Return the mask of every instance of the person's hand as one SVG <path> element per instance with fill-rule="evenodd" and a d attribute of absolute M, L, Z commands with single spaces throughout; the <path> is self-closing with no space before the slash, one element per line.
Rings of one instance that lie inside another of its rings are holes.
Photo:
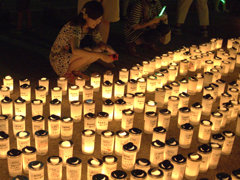
<path fill-rule="evenodd" d="M 141 28 L 140 24 L 137 24 L 135 25 L 131 28 L 135 31 L 139 29 L 141 29 Z"/>
<path fill-rule="evenodd" d="M 151 20 L 151 25 L 155 24 L 159 24 L 160 20 L 161 22 L 161 17 L 157 17 L 159 16 L 156 17 Z"/>
<path fill-rule="evenodd" d="M 113 60 L 110 56 L 103 54 L 102 53 L 100 59 L 105 62 L 108 63 L 112 63 L 113 61 Z"/>
<path fill-rule="evenodd" d="M 117 52 L 109 46 L 107 46 L 106 50 L 108 53 L 109 54 L 117 54 Z"/>

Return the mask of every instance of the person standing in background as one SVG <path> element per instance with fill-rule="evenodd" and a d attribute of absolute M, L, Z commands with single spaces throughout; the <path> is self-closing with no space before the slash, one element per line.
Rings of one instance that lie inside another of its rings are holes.
<path fill-rule="evenodd" d="M 99 26 L 99 32 L 101 33 L 102 39 L 104 43 L 107 43 L 109 37 L 110 27 L 110 23 L 119 21 L 120 17 L 120 15 L 119 0 L 96 0 L 100 2 L 101 2 L 104 9 L 104 12 L 102 21 L 100 25 Z M 86 2 L 91 1 L 89 0 L 78 0 L 78 14 L 79 14 L 83 6 Z"/>

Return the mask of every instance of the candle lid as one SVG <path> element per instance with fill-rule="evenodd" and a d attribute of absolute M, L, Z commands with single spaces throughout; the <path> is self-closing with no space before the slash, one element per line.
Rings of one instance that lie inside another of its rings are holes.
<path fill-rule="evenodd" d="M 142 132 L 142 130 L 138 128 L 131 128 L 130 130 L 129 128 L 129 133 L 134 134 L 141 134 Z"/>
<path fill-rule="evenodd" d="M 114 104 L 112 100 L 110 99 L 108 99 L 104 101 L 103 104 L 106 105 L 113 105 Z"/>
<path fill-rule="evenodd" d="M 22 139 L 23 137 L 23 139 L 30 136 L 30 133 L 27 131 L 20 131 L 15 135 L 19 138 Z"/>
<path fill-rule="evenodd" d="M 103 156 L 103 162 L 109 164 L 117 162 L 118 158 L 112 155 L 105 155 L 107 156 Z"/>
<path fill-rule="evenodd" d="M 32 87 L 28 84 L 23 84 L 19 87 L 25 89 Z"/>
<path fill-rule="evenodd" d="M 158 126 L 154 128 L 153 131 L 159 133 L 165 133 L 166 131 L 166 129 L 165 128 L 161 126 Z"/>
<path fill-rule="evenodd" d="M 226 173 L 222 172 L 216 174 L 216 178 L 220 180 L 231 180 L 232 179 L 230 175 Z"/>
<path fill-rule="evenodd" d="M 238 92 L 239 90 L 240 89 L 234 87 L 232 88 L 227 89 L 231 92 Z"/>
<path fill-rule="evenodd" d="M 137 165 L 147 167 L 145 166 L 150 166 L 150 164 L 151 164 L 149 160 L 144 158 L 138 158 L 137 160 L 136 158 L 136 163 Z"/>
<path fill-rule="evenodd" d="M 84 115 L 85 118 L 90 119 L 95 119 L 96 117 L 96 115 L 92 113 L 88 113 Z"/>
<path fill-rule="evenodd" d="M 44 117 L 41 115 L 35 115 L 37 116 L 33 116 L 32 119 L 34 121 L 40 121 L 44 120 Z"/>
<path fill-rule="evenodd" d="M 210 153 L 212 151 L 212 147 L 210 145 L 206 144 L 201 144 L 203 145 L 198 146 L 198 150 L 201 152 L 206 153 Z"/>
<path fill-rule="evenodd" d="M 129 132 L 128 132 L 124 130 L 120 130 L 116 132 L 116 134 L 117 136 L 122 138 L 127 137 L 129 136 Z"/>
<path fill-rule="evenodd" d="M 163 171 L 160 169 L 156 168 L 152 168 L 148 170 L 148 175 L 151 177 L 156 177 L 157 179 L 163 177 Z"/>
<path fill-rule="evenodd" d="M 107 80 L 108 81 L 103 82 L 103 85 L 106 86 L 112 86 L 112 83 L 111 82 Z"/>
<path fill-rule="evenodd" d="M 191 96 L 187 93 L 185 92 L 183 92 L 178 95 L 181 97 L 187 97 L 187 98 Z"/>
<path fill-rule="evenodd" d="M 131 142 L 128 143 L 123 145 L 123 149 L 127 151 L 136 151 L 137 150 L 137 146 L 136 146 Z"/>
<path fill-rule="evenodd" d="M 115 104 L 119 104 L 124 105 L 127 103 L 122 99 L 117 99 L 115 102 Z"/>
<path fill-rule="evenodd" d="M 46 88 L 45 86 L 37 86 L 35 89 L 39 91 L 43 91 L 47 89 Z"/>
<path fill-rule="evenodd" d="M 6 115 L 2 115 L 1 113 L 0 118 L 0 120 L 7 120 L 8 118 L 8 116 Z"/>
<path fill-rule="evenodd" d="M 208 100 L 212 100 L 214 98 L 209 94 L 207 94 L 203 96 L 203 98 Z"/>
<path fill-rule="evenodd" d="M 82 160 L 80 158 L 76 157 L 72 157 L 68 158 L 66 162 L 68 163 L 66 164 L 75 165 L 75 166 L 81 164 Z"/>
<path fill-rule="evenodd" d="M 50 104 L 52 104 L 56 105 L 61 104 L 61 101 L 57 99 L 54 99 L 50 101 Z"/>
<path fill-rule="evenodd" d="M 234 171 L 233 169 L 232 174 L 235 178 L 240 179 L 240 168 L 235 170 Z"/>
<path fill-rule="evenodd" d="M 106 118 L 110 115 L 106 112 L 98 112 L 97 115 L 97 117 L 104 118 Z"/>
<path fill-rule="evenodd" d="M 192 160 L 193 161 L 201 161 L 202 160 L 202 156 L 200 154 L 196 153 L 189 153 L 188 156 L 188 158 Z"/>
<path fill-rule="evenodd" d="M 100 133 L 105 137 L 110 137 L 114 136 L 114 132 L 109 130 L 105 130 Z"/>
<path fill-rule="evenodd" d="M 73 119 L 72 117 L 62 117 L 61 121 L 62 119 L 62 122 L 68 123 L 70 123 L 74 120 Z"/>
<path fill-rule="evenodd" d="M 22 151 L 23 154 L 31 154 L 36 152 L 36 148 L 31 146 L 27 146 L 23 148 Z"/>
<path fill-rule="evenodd" d="M 44 130 L 39 130 L 35 132 L 35 135 L 38 136 L 47 136 L 48 135 L 48 131 Z"/>
<path fill-rule="evenodd" d="M 7 153 L 7 155 L 12 157 L 21 155 L 22 153 L 20 150 L 16 149 L 10 149 Z"/>
<path fill-rule="evenodd" d="M 83 101 L 85 102 L 83 103 L 90 104 L 94 104 L 96 102 L 92 99 L 87 99 Z"/>
<path fill-rule="evenodd" d="M 95 134 L 95 131 L 94 131 L 90 129 L 86 129 L 82 131 L 82 134 L 86 136 L 91 136 Z"/>
<path fill-rule="evenodd" d="M 212 126 L 213 123 L 209 120 L 203 119 L 204 120 L 200 120 L 200 123 L 205 126 Z"/>
<path fill-rule="evenodd" d="M 152 146 L 160 148 L 165 147 L 165 143 L 164 143 L 159 140 L 156 140 L 151 143 Z"/>
<path fill-rule="evenodd" d="M 25 117 L 21 115 L 17 115 L 13 117 L 13 120 L 16 121 L 22 121 L 26 118 Z"/>
<path fill-rule="evenodd" d="M 219 145 L 221 144 L 211 142 L 211 143 L 208 144 L 213 148 L 211 149 L 222 149 L 222 145 Z"/>
<path fill-rule="evenodd" d="M 125 83 L 121 80 L 119 80 L 115 82 L 117 83 L 115 84 L 120 85 L 125 85 Z"/>
<path fill-rule="evenodd" d="M 109 180 L 108 176 L 107 176 L 104 174 L 95 174 L 94 176 L 93 174 L 92 180 Z"/>
<path fill-rule="evenodd" d="M 96 158 L 92 157 L 94 158 L 90 158 L 88 161 L 88 164 L 95 167 L 100 166 L 104 163 L 103 162 L 101 159 Z"/>
<path fill-rule="evenodd" d="M 8 103 L 12 102 L 12 99 L 9 97 L 5 96 L 1 101 L 3 103 Z"/>
<path fill-rule="evenodd" d="M 218 133 L 219 134 L 214 134 L 213 133 L 212 138 L 219 141 L 224 141 L 225 139 L 225 138 L 222 134 Z"/>
<path fill-rule="evenodd" d="M 127 173 L 124 171 L 120 170 L 116 170 L 111 172 L 111 177 L 118 179 L 125 179 L 127 177 Z"/>
<path fill-rule="evenodd" d="M 164 115 L 165 115 L 172 114 L 170 113 L 172 112 L 167 109 L 160 109 L 159 112 L 160 113 Z"/>
<path fill-rule="evenodd" d="M 59 142 L 60 147 L 67 148 L 72 147 L 73 146 L 73 142 L 70 140 L 64 140 Z"/>
<path fill-rule="evenodd" d="M 202 106 L 199 102 L 195 102 L 197 103 L 192 104 L 192 107 L 199 109 L 203 108 L 202 107 Z"/>
<path fill-rule="evenodd" d="M 8 138 L 10 136 L 3 131 L 0 131 L 0 140 L 4 140 Z"/>
<path fill-rule="evenodd" d="M 186 107 L 183 107 L 179 108 L 179 111 L 183 113 L 187 113 L 191 112 L 190 108 Z"/>
<path fill-rule="evenodd" d="M 12 178 L 14 179 L 11 180 L 28 180 L 28 177 L 27 177 L 23 175 L 18 175 Z"/>
<path fill-rule="evenodd" d="M 39 99 L 35 99 L 31 101 L 33 105 L 34 104 L 42 104 L 43 102 L 43 101 Z"/>
<path fill-rule="evenodd" d="M 181 154 L 176 154 L 178 155 L 172 156 L 171 160 L 172 158 L 172 162 L 173 161 L 179 164 L 182 164 L 186 162 L 186 158 Z"/>
<path fill-rule="evenodd" d="M 157 113 L 153 111 L 147 111 L 145 114 L 149 117 L 157 117 Z"/>
<path fill-rule="evenodd" d="M 31 161 L 28 165 L 29 169 L 38 170 L 42 169 L 44 164 L 40 161 Z"/>
<path fill-rule="evenodd" d="M 159 167 L 165 170 L 172 170 L 174 166 L 173 165 L 169 160 L 165 160 L 159 163 Z"/>
<path fill-rule="evenodd" d="M 48 120 L 55 121 L 60 120 L 60 117 L 54 114 L 53 114 L 49 116 L 48 119 Z"/>
<path fill-rule="evenodd" d="M 139 178 L 145 178 L 147 175 L 148 174 L 144 171 L 140 169 L 135 169 L 131 171 L 131 175 L 134 177 Z"/>
<path fill-rule="evenodd" d="M 234 137 L 235 135 L 235 133 L 231 131 L 225 130 L 227 131 L 223 131 L 222 134 L 226 137 Z"/>
<path fill-rule="evenodd" d="M 179 144 L 179 142 L 174 138 L 171 138 L 167 139 L 165 143 L 169 146 L 178 146 Z"/>

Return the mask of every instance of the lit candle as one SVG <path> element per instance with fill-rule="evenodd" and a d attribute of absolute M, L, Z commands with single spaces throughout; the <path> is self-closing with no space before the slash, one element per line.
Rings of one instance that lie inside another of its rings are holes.
<path fill-rule="evenodd" d="M 167 67 L 168 66 L 170 62 L 170 58 L 168 54 L 162 54 L 161 59 L 162 57 L 162 62 L 161 66 L 163 67 Z"/>
<path fill-rule="evenodd" d="M 195 102 L 197 103 L 192 104 L 190 110 L 191 110 L 190 123 L 193 125 L 198 125 L 201 117 L 202 110 L 202 106 L 199 102 Z"/>
<path fill-rule="evenodd" d="M 13 93 L 14 87 L 14 82 L 13 78 L 9 75 L 8 75 L 4 77 L 3 80 L 3 85 L 10 88 L 10 92 Z"/>
<path fill-rule="evenodd" d="M 79 88 L 79 94 L 82 94 L 83 92 L 83 86 L 85 86 L 86 80 L 83 78 L 79 76 L 78 76 L 75 81 L 75 86 L 76 84 Z"/>
<path fill-rule="evenodd" d="M 73 156 L 73 142 L 70 140 L 63 140 L 65 141 L 60 141 L 59 144 L 59 156 L 62 158 L 63 162 L 63 166 L 66 166 L 66 160 L 71 157 Z"/>
<path fill-rule="evenodd" d="M 216 81 L 217 80 L 221 78 L 221 74 L 220 70 L 216 68 L 213 68 L 209 71 L 213 73 L 212 82 L 215 83 Z"/>
<path fill-rule="evenodd" d="M 70 115 L 73 119 L 74 123 L 75 121 L 76 123 L 81 121 L 82 117 L 82 103 L 79 101 L 71 101 L 70 106 Z"/>
<path fill-rule="evenodd" d="M 130 129 L 129 130 L 129 141 L 133 143 L 133 144 L 137 146 L 137 151 L 139 151 L 141 146 L 142 130 L 137 128 L 132 128 Z"/>
<path fill-rule="evenodd" d="M 137 80 L 133 79 L 130 79 L 127 83 L 127 93 L 133 93 L 133 94 L 137 92 Z"/>
<path fill-rule="evenodd" d="M 40 155 L 46 155 L 48 152 L 48 131 L 44 130 L 39 130 L 35 132 L 35 146 L 37 150 L 37 154 Z"/>
<path fill-rule="evenodd" d="M 171 82 L 170 84 L 172 88 L 172 94 L 170 95 L 174 96 L 178 96 L 179 95 L 180 83 L 176 81 Z"/>
<path fill-rule="evenodd" d="M 204 72 L 204 76 L 203 87 L 204 87 L 208 85 L 211 83 L 212 83 L 213 73 L 211 72 Z"/>
<path fill-rule="evenodd" d="M 43 101 L 39 99 L 35 99 L 31 101 L 31 104 L 32 116 L 43 115 Z"/>
<path fill-rule="evenodd" d="M 8 116 L 6 115 L 0 115 L 0 131 L 3 131 L 8 134 L 9 133 L 9 129 Z"/>
<path fill-rule="evenodd" d="M 149 75 L 147 78 L 147 89 L 146 89 L 148 93 L 153 93 L 155 91 L 156 87 L 157 77 L 153 75 Z"/>
<path fill-rule="evenodd" d="M 48 178 L 49 180 L 62 179 L 62 158 L 58 156 L 50 156 L 49 158 L 48 156 L 47 163 L 47 170 Z"/>
<path fill-rule="evenodd" d="M 186 159 L 183 155 L 179 154 L 176 155 L 171 158 L 171 161 L 174 167 L 172 174 L 172 179 L 175 180 L 179 180 L 184 178 L 184 174 L 186 167 Z"/>
<path fill-rule="evenodd" d="M 206 43 L 201 44 L 199 45 L 199 49 L 203 52 L 207 52 L 208 50 L 208 44 Z"/>
<path fill-rule="evenodd" d="M 215 89 L 213 86 L 212 87 L 210 83 L 209 85 L 204 87 L 203 90 L 203 96 L 207 95 L 208 94 L 212 96 L 215 102 L 216 99 L 215 94 Z"/>
<path fill-rule="evenodd" d="M 202 156 L 200 154 L 196 153 L 189 153 L 187 159 L 187 163 L 185 171 L 185 178 L 188 179 L 197 179 L 197 177 L 199 173 L 200 164 L 202 159 Z"/>
<path fill-rule="evenodd" d="M 19 80 L 19 87 L 24 84 L 30 85 L 30 80 L 27 78 L 23 78 Z"/>
<path fill-rule="evenodd" d="M 128 143 L 123 145 L 122 160 L 122 168 L 125 170 L 131 171 L 134 167 L 136 159 L 137 151 L 137 146 L 136 146 L 131 142 Z"/>
<path fill-rule="evenodd" d="M 163 85 L 166 85 L 164 84 L 165 82 L 165 77 L 163 73 L 157 72 L 156 71 L 155 76 L 157 77 L 156 86 L 156 90 L 158 88 L 162 88 Z"/>
<path fill-rule="evenodd" d="M 92 180 L 109 180 L 108 176 L 104 174 L 98 173 L 99 174 L 95 174 L 92 176 Z"/>
<path fill-rule="evenodd" d="M 138 78 L 137 81 L 137 92 L 140 92 L 145 93 L 147 85 L 146 79 L 144 78 Z"/>
<path fill-rule="evenodd" d="M 149 61 L 144 61 L 142 62 L 143 66 L 143 70 L 142 75 L 145 76 L 149 74 L 150 70 L 150 65 Z"/>
<path fill-rule="evenodd" d="M 225 93 L 222 93 L 220 99 L 220 103 L 219 101 L 220 106 L 223 106 L 223 104 L 229 102 L 231 100 L 232 96 L 232 95 L 227 92 L 223 92 Z"/>
<path fill-rule="evenodd" d="M 73 180 L 71 179 L 77 180 L 81 180 L 82 168 L 82 160 L 77 157 L 72 157 L 67 159 L 66 170 L 66 176 L 67 180 Z"/>
<path fill-rule="evenodd" d="M 137 66 L 133 66 L 130 70 L 130 79 L 132 79 L 137 80 L 139 77 L 139 68 Z"/>
<path fill-rule="evenodd" d="M 25 117 L 20 115 L 16 115 L 18 116 L 14 116 L 12 120 L 14 121 L 12 121 L 13 125 L 13 134 L 16 136 L 17 133 L 21 131 L 25 131 Z"/>
<path fill-rule="evenodd" d="M 129 78 L 129 73 L 128 69 L 124 68 L 122 68 L 119 72 L 119 80 L 120 80 L 125 83 L 127 83 Z"/>
<path fill-rule="evenodd" d="M 111 175 L 111 179 L 114 180 L 121 180 L 119 179 L 123 180 L 127 180 L 127 173 L 124 171 L 120 170 L 116 170 L 112 172 Z"/>
<path fill-rule="evenodd" d="M 148 172 L 148 171 L 150 168 L 150 164 L 151 164 L 149 160 L 144 158 L 140 158 L 136 159 L 136 160 L 135 164 L 134 169 L 140 169 L 146 172 Z"/>
<path fill-rule="evenodd" d="M 94 131 L 90 129 L 86 129 L 82 131 L 82 153 L 85 154 L 90 155 L 88 154 L 93 154 L 95 145 L 95 131 Z"/>
<path fill-rule="evenodd" d="M 134 111 L 130 109 L 124 109 L 122 112 L 121 128 L 124 130 L 128 130 L 132 128 L 133 127 L 134 115 Z"/>
<path fill-rule="evenodd" d="M 73 85 L 69 87 L 68 92 L 68 96 L 69 102 L 74 101 L 78 101 L 79 99 L 79 86 L 75 85 Z"/>
<path fill-rule="evenodd" d="M 217 38 L 216 43 L 216 49 L 222 48 L 223 40 L 222 38 Z"/>
<path fill-rule="evenodd" d="M 103 131 L 102 130 L 101 137 L 101 154 L 104 155 L 109 155 L 113 154 L 114 144 L 114 135 L 115 135 L 113 131 L 107 130 Z"/>
<path fill-rule="evenodd" d="M 59 116 L 53 114 L 49 116 L 48 119 L 48 125 L 49 137 L 55 139 L 60 137 L 60 129 L 61 131 L 60 120 L 61 120 Z"/>
<path fill-rule="evenodd" d="M 99 112 L 98 114 L 97 112 L 96 125 L 96 130 L 98 134 L 101 134 L 101 132 L 108 129 L 108 118 L 109 120 L 108 115 L 109 117 L 108 113 L 104 112 Z"/>
<path fill-rule="evenodd" d="M 8 169 L 9 175 L 12 177 L 22 174 L 22 152 L 20 150 L 14 149 L 10 149 L 7 153 L 7 157 Z"/>
<path fill-rule="evenodd" d="M 30 162 L 28 166 L 29 168 L 29 180 L 44 180 L 44 164 L 40 161 L 34 161 Z"/>
<path fill-rule="evenodd" d="M 18 98 L 14 101 L 14 107 L 15 115 L 19 115 L 26 116 L 26 101 L 20 97 Z"/>
<path fill-rule="evenodd" d="M 219 86 L 215 83 L 210 83 L 209 85 L 214 88 L 213 93 L 212 95 L 215 101 L 216 101 L 216 100 L 218 96 L 218 90 Z"/>
<path fill-rule="evenodd" d="M 87 85 L 83 86 L 83 101 L 87 100 L 88 99 L 93 99 L 93 86 L 90 86 Z"/>
<path fill-rule="evenodd" d="M 211 127 L 213 133 L 216 133 L 220 131 L 221 127 L 222 120 L 223 114 L 221 112 L 215 111 L 217 112 L 212 112 L 210 117 L 210 121 L 213 123 L 212 128 Z"/>
<path fill-rule="evenodd" d="M 240 63 L 240 53 L 237 53 L 236 58 L 236 67 L 239 67 Z"/>
<path fill-rule="evenodd" d="M 93 86 L 94 92 L 98 92 L 100 87 L 101 79 L 101 78 L 100 74 L 96 73 L 93 73 L 91 74 L 90 85 Z"/>
<path fill-rule="evenodd" d="M 131 93 L 126 93 L 123 98 L 124 101 L 126 102 L 125 109 L 129 109 L 133 110 L 134 108 L 134 97 L 135 95 Z"/>
<path fill-rule="evenodd" d="M 150 60 L 149 63 L 149 74 L 153 74 L 156 69 L 156 63 L 155 58 L 154 58 Z"/>
<path fill-rule="evenodd" d="M 229 72 L 232 73 L 234 71 L 236 62 L 236 58 L 232 57 L 231 58 L 231 53 L 229 58 L 228 56 L 228 59 L 227 59 L 230 63 Z"/>
<path fill-rule="evenodd" d="M 61 120 L 61 139 L 65 140 L 69 140 L 72 139 L 73 131 L 73 118 L 69 117 L 63 117 Z"/>
<path fill-rule="evenodd" d="M 164 78 L 162 80 L 162 84 L 165 85 L 167 84 L 169 77 L 169 71 L 166 69 L 160 69 L 159 72 L 160 73 L 164 74 Z"/>
<path fill-rule="evenodd" d="M 177 75 L 177 71 L 178 71 L 177 67 L 173 66 L 169 66 L 168 68 L 169 74 L 169 79 L 168 79 L 170 82 L 175 81 Z"/>
<path fill-rule="evenodd" d="M 183 60 L 181 60 L 180 63 L 179 73 L 182 77 L 183 76 L 187 75 L 188 71 L 189 64 L 189 60 L 185 59 Z"/>
<path fill-rule="evenodd" d="M 218 165 L 218 163 L 220 159 L 222 150 L 222 146 L 220 144 L 216 143 L 210 143 L 210 145 L 212 148 L 212 153 L 209 160 L 209 169 L 216 169 Z"/>
<path fill-rule="evenodd" d="M 138 169 L 134 169 L 133 171 L 132 169 L 130 176 L 130 180 L 146 180 L 147 178 L 147 173 L 145 171 Z"/>
<path fill-rule="evenodd" d="M 50 112 L 49 110 L 50 114 L 53 114 L 58 116 L 61 116 L 61 108 L 62 106 L 61 101 L 58 100 L 58 99 L 54 99 L 50 101 L 49 106 Z"/>
<path fill-rule="evenodd" d="M 172 174 L 174 167 L 172 163 L 170 162 L 172 161 L 166 160 L 163 161 L 159 163 L 159 167 L 163 172 L 163 179 L 166 180 L 172 180 Z"/>
<path fill-rule="evenodd" d="M 30 84 L 22 84 L 20 87 L 20 97 L 21 97 L 27 101 L 28 103 L 31 99 L 31 88 Z"/>
<path fill-rule="evenodd" d="M 211 137 L 211 133 L 212 123 L 210 120 L 206 120 L 204 119 L 200 121 L 200 123 L 198 135 L 198 141 L 202 143 L 208 143 Z"/>
<path fill-rule="evenodd" d="M 232 101 L 230 102 L 234 105 L 233 106 L 232 112 L 230 118 L 232 122 L 236 120 L 237 118 L 238 112 L 239 114 L 240 104 L 240 100 L 234 100 L 236 101 Z"/>
<path fill-rule="evenodd" d="M 180 85 L 179 92 L 180 93 L 184 92 L 187 93 L 188 83 L 188 79 L 184 78 L 179 80 Z"/>
<path fill-rule="evenodd" d="M 138 77 L 142 77 L 143 75 L 143 65 L 139 64 L 136 64 L 136 67 L 138 67 L 138 73 L 139 71 Z"/>
<path fill-rule="evenodd" d="M 123 145 L 127 143 L 128 141 L 129 143 L 129 133 L 127 131 L 123 130 L 120 130 L 116 132 L 115 141 L 115 154 L 119 156 L 123 155 L 122 154 L 123 149 Z"/>
<path fill-rule="evenodd" d="M 111 83 L 113 83 L 113 80 L 114 76 L 112 72 L 113 71 L 108 70 L 104 73 L 103 78 L 103 82 L 108 81 Z"/>
<path fill-rule="evenodd" d="M 110 99 L 112 96 L 112 91 L 113 87 L 111 82 L 109 81 L 104 81 L 104 83 L 102 85 L 102 98 L 105 99 Z"/>
<path fill-rule="evenodd" d="M 145 104 L 145 112 L 151 111 L 156 112 L 157 108 L 157 103 L 156 102 L 152 100 L 148 100 Z"/>
<path fill-rule="evenodd" d="M 239 90 L 238 88 L 229 88 L 228 91 L 229 95 L 230 93 L 232 97 L 231 100 L 234 101 L 238 100 Z"/>
<path fill-rule="evenodd" d="M 214 101 L 212 96 L 210 94 L 206 94 L 208 95 L 203 96 L 202 101 L 202 114 L 206 116 L 210 115 L 212 108 L 213 104 L 213 100 Z"/>
<path fill-rule="evenodd" d="M 42 86 L 37 86 L 35 89 L 35 99 L 39 99 L 43 101 L 44 105 L 46 102 L 46 87 Z"/>
<path fill-rule="evenodd" d="M 189 123 L 185 123 L 181 125 L 180 133 L 179 138 L 179 146 L 185 149 L 190 148 L 192 140 L 193 134 L 193 126 Z"/>
<path fill-rule="evenodd" d="M 233 170 L 231 175 L 232 179 L 232 180 L 236 180 L 240 179 L 240 169 L 237 169 Z"/>
<path fill-rule="evenodd" d="M 189 123 L 190 121 L 191 109 L 187 107 L 181 107 L 180 109 L 179 107 L 178 122 L 178 126 L 180 129 L 181 125 L 182 125 L 186 123 Z"/>
<path fill-rule="evenodd" d="M 170 112 L 171 110 L 171 113 L 172 111 L 171 116 L 177 116 L 178 110 L 179 101 L 179 97 L 175 96 L 169 96 L 168 106 L 167 106 Z"/>
<path fill-rule="evenodd" d="M 157 126 L 161 126 L 167 130 L 168 130 L 170 122 L 171 116 L 171 111 L 170 111 L 167 109 L 160 109 L 158 113 L 158 122 Z"/>
<path fill-rule="evenodd" d="M 38 82 L 39 86 L 44 86 L 46 89 L 46 95 L 48 95 L 49 89 L 49 79 L 45 77 L 41 77 L 43 78 L 40 78 Z"/>
<path fill-rule="evenodd" d="M 225 87 L 226 82 L 224 80 L 220 79 L 218 79 L 218 81 L 217 79 L 215 83 L 219 86 L 218 91 L 218 96 L 221 96 L 222 93 L 224 93 Z"/>
<path fill-rule="evenodd" d="M 10 97 L 10 88 L 6 86 L 2 85 L 1 87 L 0 85 L 0 100 L 4 99 L 6 97 Z"/>
<path fill-rule="evenodd" d="M 158 126 L 154 128 L 153 131 L 152 141 L 154 141 L 158 139 L 159 140 L 163 142 L 165 142 L 166 138 L 166 134 L 167 130 L 161 126 Z"/>
<path fill-rule="evenodd" d="M 223 144 L 222 150 L 222 154 L 225 155 L 230 155 L 232 151 L 232 148 L 234 143 L 235 137 L 235 133 L 230 131 L 223 131 L 222 133 L 225 138 L 225 140 Z"/>
<path fill-rule="evenodd" d="M 223 116 L 222 117 L 221 128 L 224 128 L 225 127 L 227 122 L 229 118 L 229 108 L 221 106 L 222 107 L 218 107 L 217 111 L 221 113 L 222 113 Z"/>
<path fill-rule="evenodd" d="M 162 62 L 162 58 L 159 56 L 155 56 L 155 65 L 157 66 L 155 66 L 158 71 L 161 67 Z"/>
<path fill-rule="evenodd" d="M 204 172 L 206 173 L 208 171 L 210 159 L 212 151 L 212 147 L 210 145 L 206 144 L 201 144 L 203 145 L 198 146 L 198 153 L 202 156 L 202 160 L 200 164 L 200 168 L 199 169 L 200 173 L 204 173 Z"/>
<path fill-rule="evenodd" d="M 165 143 L 162 142 L 158 140 L 156 140 L 151 143 L 150 152 L 150 159 L 151 165 L 155 167 L 157 166 L 159 162 L 163 161 L 164 157 L 164 153 Z"/>
<path fill-rule="evenodd" d="M 87 114 L 88 113 L 95 113 L 95 101 L 92 99 L 86 99 L 85 101 L 84 99 L 83 110 L 83 115 Z"/>
<path fill-rule="evenodd" d="M 232 180 L 231 176 L 229 174 L 222 172 L 218 173 L 217 173 L 215 177 L 215 180 Z"/>
<path fill-rule="evenodd" d="M 124 96 L 125 88 L 125 82 L 121 80 L 119 80 L 115 82 L 114 87 L 114 97 L 115 99 L 120 98 L 122 98 Z"/>
<path fill-rule="evenodd" d="M 196 77 L 198 81 L 196 90 L 197 92 L 201 92 L 202 90 L 204 78 L 204 75 L 200 73 L 196 73 L 198 74 L 194 77 Z"/>
<path fill-rule="evenodd" d="M 93 158 L 95 157 L 88 159 L 87 166 L 87 180 L 92 180 L 93 175 L 100 173 L 102 173 L 103 161 L 101 159 Z"/>
<path fill-rule="evenodd" d="M 179 144 L 179 143 L 176 139 L 172 138 L 170 138 L 166 140 L 165 145 L 164 155 L 164 159 L 169 159 L 169 160 L 174 156 L 178 154 Z"/>
<path fill-rule="evenodd" d="M 6 159 L 7 157 L 7 152 L 8 152 L 10 148 L 9 135 L 3 131 L 0 131 L 0 159 Z"/>
<path fill-rule="evenodd" d="M 162 108 L 164 106 L 164 102 L 166 90 L 163 88 L 156 88 L 155 93 L 155 99 L 154 99 L 157 104 L 158 107 Z"/>
<path fill-rule="evenodd" d="M 62 95 L 66 95 L 67 93 L 68 86 L 68 82 L 66 78 L 64 77 L 59 77 L 57 80 L 57 87 L 60 87 L 62 91 Z"/>
<path fill-rule="evenodd" d="M 102 111 L 108 113 L 109 114 L 108 118 L 109 122 L 112 121 L 113 117 L 114 108 L 114 104 L 112 100 L 110 99 L 106 99 L 108 100 L 103 101 L 102 107 Z"/>
<path fill-rule="evenodd" d="M 16 134 L 17 144 L 17 149 L 22 150 L 24 147 L 29 146 L 30 146 L 30 133 L 27 131 L 20 131 Z"/>
<path fill-rule="evenodd" d="M 165 93 L 164 104 L 167 104 L 169 96 L 171 96 L 172 92 L 172 87 L 169 85 L 165 85 L 162 87 L 166 90 Z"/>
<path fill-rule="evenodd" d="M 221 66 L 223 66 L 223 71 L 222 76 L 225 76 L 229 74 L 231 62 L 227 60 L 223 60 Z"/>
<path fill-rule="evenodd" d="M 34 138 L 35 136 L 35 132 L 39 130 L 44 130 L 45 128 L 45 119 L 44 117 L 40 115 L 35 115 L 37 116 L 33 116 L 32 119 L 32 133 Z"/>
<path fill-rule="evenodd" d="M 117 169 L 117 160 L 118 160 L 115 156 L 111 155 L 107 155 L 103 157 L 103 174 L 105 174 L 109 177 L 111 176 L 111 172 L 116 171 Z"/>
<path fill-rule="evenodd" d="M 195 95 L 197 91 L 197 86 L 198 82 L 197 78 L 193 77 L 189 77 L 188 90 L 187 89 L 188 94 L 193 95 Z"/>
<path fill-rule="evenodd" d="M 84 115 L 84 129 L 90 129 L 94 131 L 96 130 L 96 115 L 92 113 L 88 113 Z"/>
<path fill-rule="evenodd" d="M 3 97 L 5 98 L 1 100 L 1 102 L 2 114 L 7 115 L 11 118 L 13 115 L 13 104 L 12 99 L 8 97 Z"/>
<path fill-rule="evenodd" d="M 61 87 L 53 87 L 51 90 L 51 99 L 54 100 L 52 99 L 57 99 L 61 101 L 62 101 L 62 98 L 63 92 Z"/>
<path fill-rule="evenodd" d="M 157 113 L 152 111 L 147 111 L 149 112 L 145 112 L 144 115 L 144 133 L 148 134 L 152 134 L 153 132 L 153 128 L 157 126 L 158 121 L 157 117 L 158 119 Z"/>
<path fill-rule="evenodd" d="M 160 169 L 156 168 L 152 168 L 148 170 L 148 179 L 150 180 L 159 179 L 163 179 L 163 171 Z"/>
<path fill-rule="evenodd" d="M 35 147 L 27 146 L 23 148 L 22 151 L 22 156 L 23 170 L 25 174 L 28 174 L 29 172 L 28 164 L 33 161 L 36 161 L 37 160 L 36 149 Z"/>
<path fill-rule="evenodd" d="M 126 102 L 122 99 L 117 99 L 114 104 L 114 120 L 119 121 L 122 119 L 122 110 L 126 109 L 125 108 Z"/>

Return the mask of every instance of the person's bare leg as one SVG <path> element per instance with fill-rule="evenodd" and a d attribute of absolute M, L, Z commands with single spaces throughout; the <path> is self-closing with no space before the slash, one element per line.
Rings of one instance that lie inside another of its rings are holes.
<path fill-rule="evenodd" d="M 103 42 L 106 43 L 107 43 L 109 35 L 110 29 L 110 22 L 103 19 L 100 25 L 99 26 L 99 32 L 101 33 Z"/>

